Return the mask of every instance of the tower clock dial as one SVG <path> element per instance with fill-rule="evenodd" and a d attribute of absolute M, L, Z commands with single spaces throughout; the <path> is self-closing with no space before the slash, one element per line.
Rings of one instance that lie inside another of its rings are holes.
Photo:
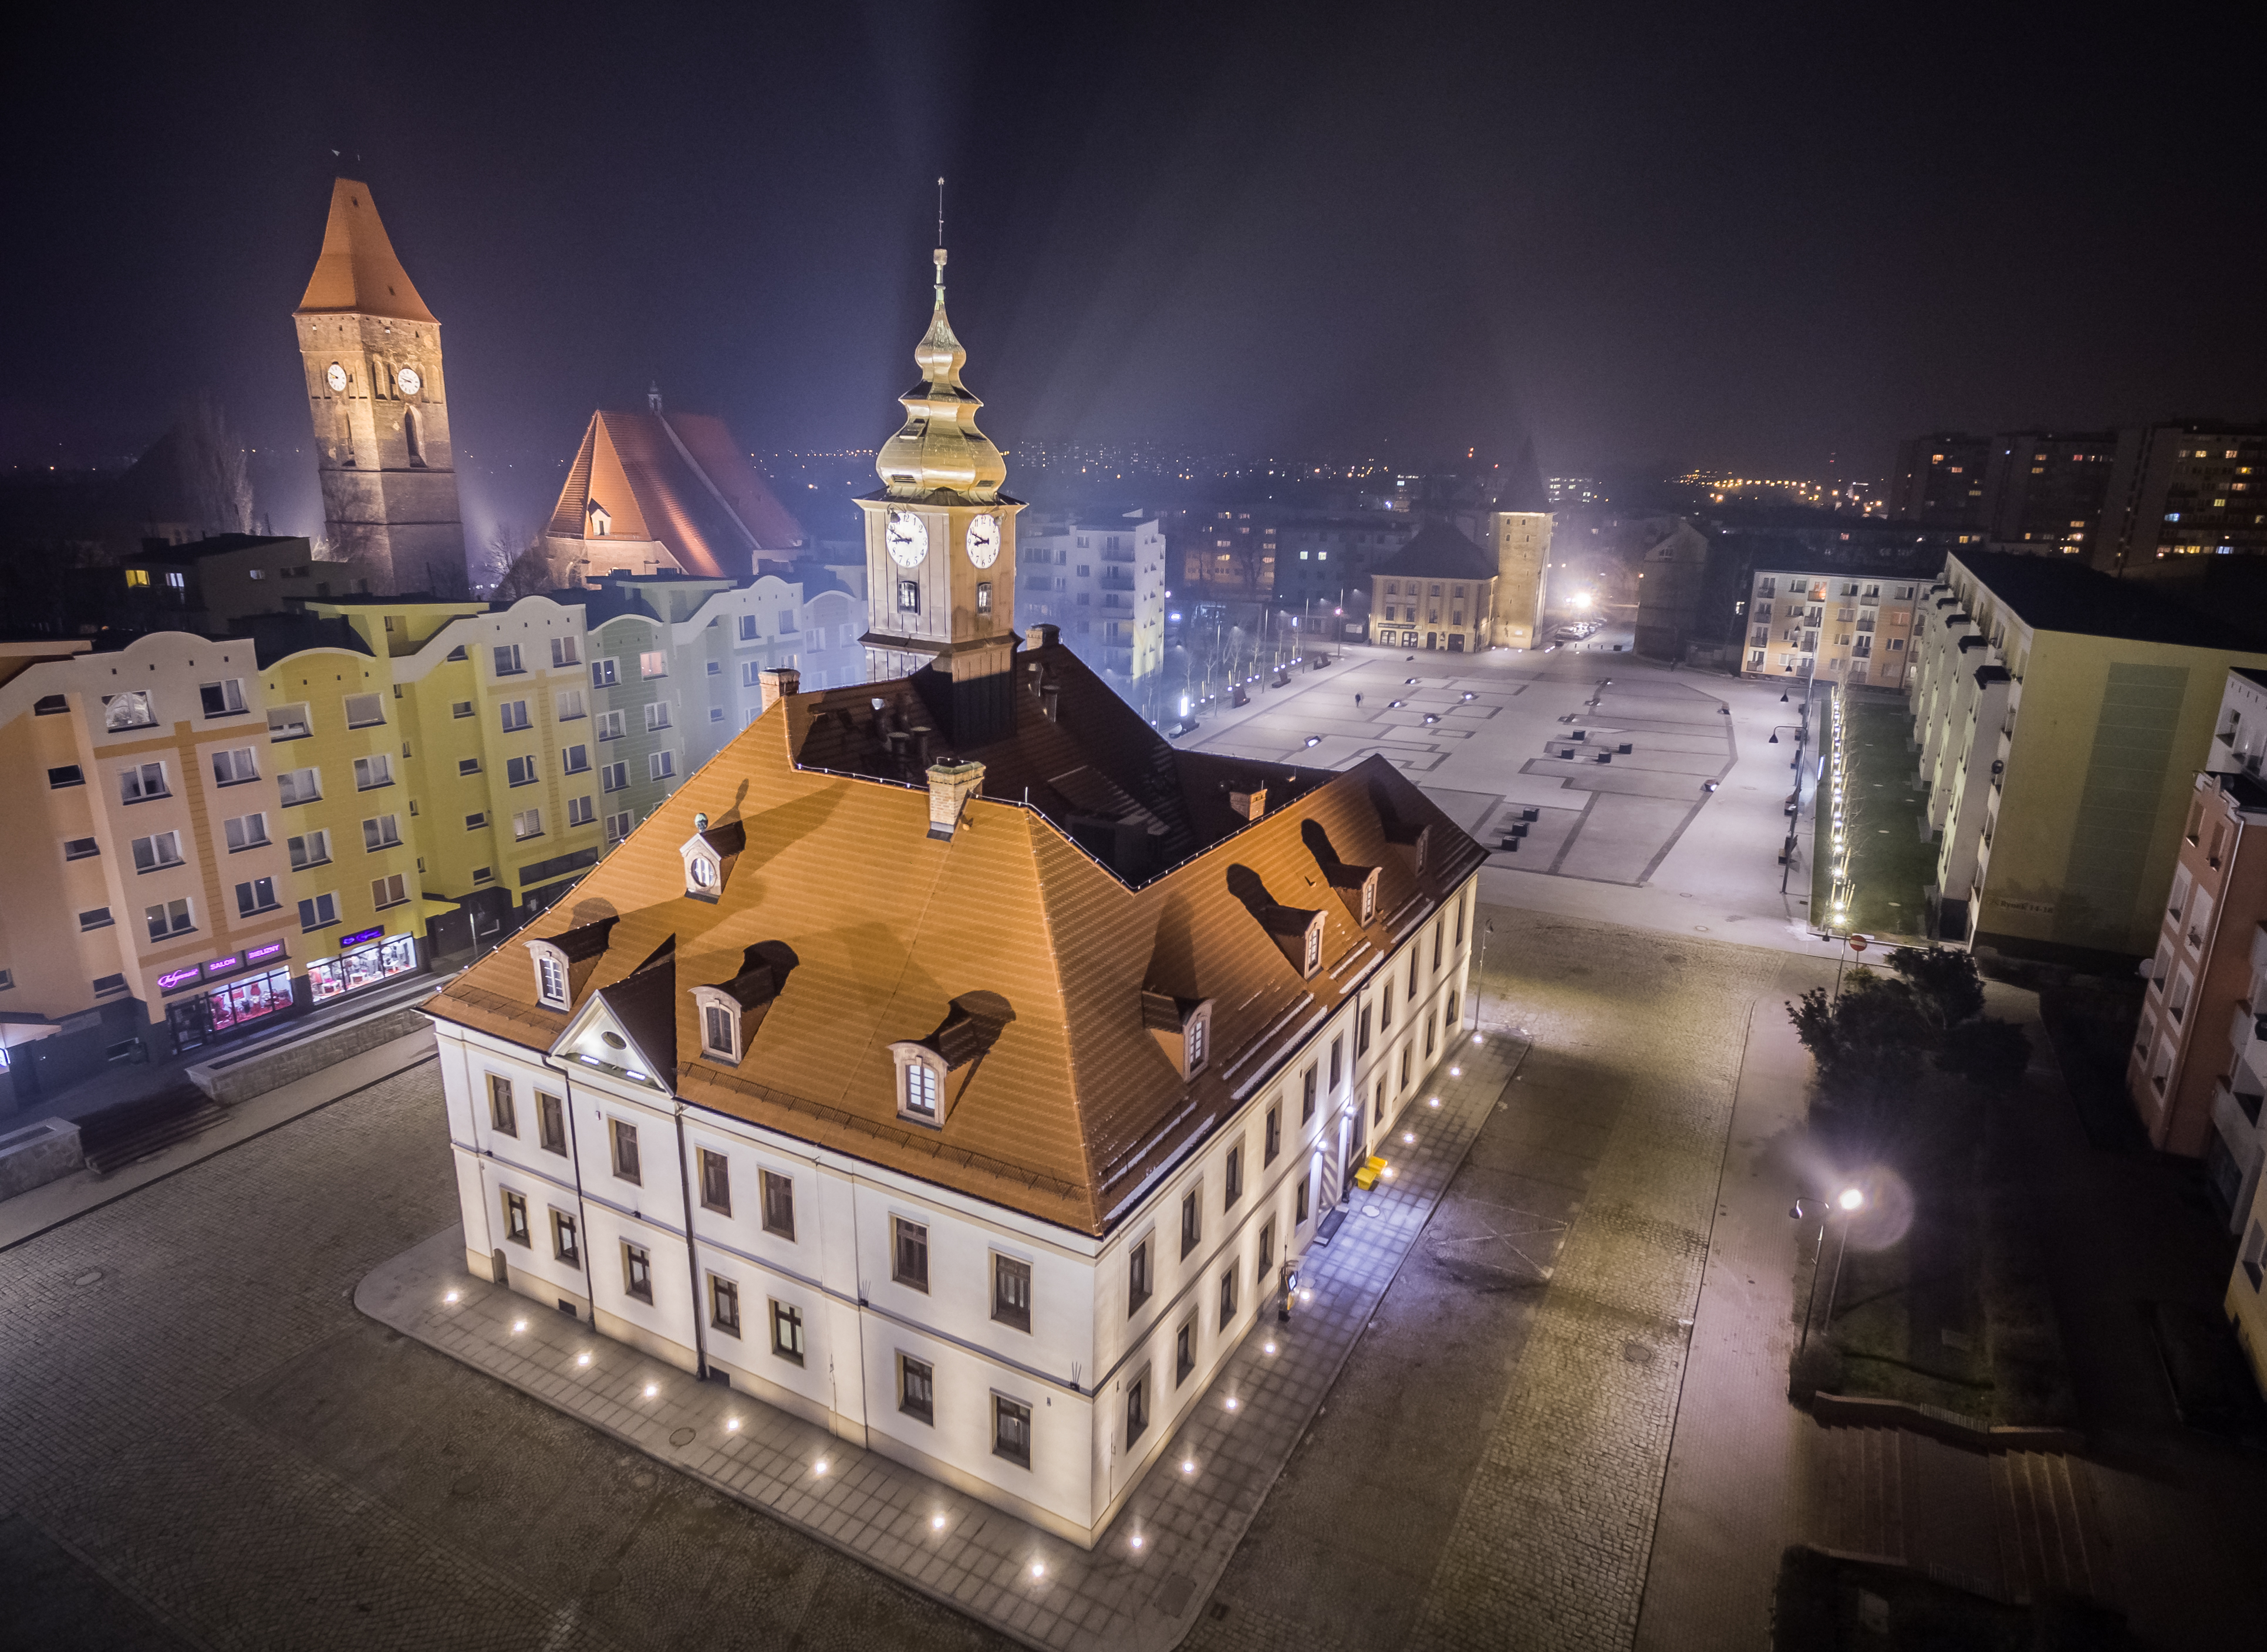
<path fill-rule="evenodd" d="M 397 384 L 403 395 L 416 395 L 422 388 L 422 377 L 414 367 L 403 366 L 397 374 Z"/>
<path fill-rule="evenodd" d="M 966 553 L 971 563 L 979 569 L 989 568 L 999 556 L 1001 544 L 1001 531 L 998 518 L 990 513 L 976 515 L 970 523 L 966 530 Z"/>
<path fill-rule="evenodd" d="M 326 369 L 325 377 L 326 383 L 334 392 L 341 392 L 347 386 L 348 376 L 341 363 L 334 361 Z"/>
<path fill-rule="evenodd" d="M 900 566 L 909 568 L 917 567 L 925 559 L 928 548 L 928 535 L 926 522 L 911 511 L 898 510 L 891 513 L 885 529 L 887 549 L 891 559 Z"/>

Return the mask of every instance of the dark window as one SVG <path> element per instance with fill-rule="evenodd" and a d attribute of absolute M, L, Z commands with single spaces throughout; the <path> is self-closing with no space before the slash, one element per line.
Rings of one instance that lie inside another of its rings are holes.
<path fill-rule="evenodd" d="M 1372 1033 L 1373 1008 L 1364 1005 L 1360 1012 L 1357 1027 L 1356 1052 L 1358 1056 L 1366 1053 L 1370 1047 Z"/>
<path fill-rule="evenodd" d="M 1194 1320 L 1191 1319 L 1184 1323 L 1176 1333 L 1175 1344 L 1176 1385 L 1185 1382 L 1194 1367 Z"/>
<path fill-rule="evenodd" d="M 1311 1065 L 1304 1071 L 1302 1079 L 1302 1101 L 1301 1118 L 1302 1125 L 1311 1120 L 1315 1112 L 1317 1098 L 1317 1069 Z"/>
<path fill-rule="evenodd" d="M 1229 1148 L 1225 1160 L 1223 1209 L 1232 1206 L 1240 1196 L 1242 1189 L 1242 1143 Z"/>
<path fill-rule="evenodd" d="M 731 1212 L 729 1160 L 725 1155 L 703 1148 L 699 1151 L 701 1198 L 704 1207 L 728 1216 Z"/>
<path fill-rule="evenodd" d="M 62 765 L 48 769 L 48 778 L 51 788 L 58 789 L 84 785 L 83 771 L 79 765 Z"/>
<path fill-rule="evenodd" d="M 740 1334 L 741 1322 L 737 1283 L 710 1275 L 712 1327 L 736 1337 Z"/>
<path fill-rule="evenodd" d="M 893 1239 L 893 1277 L 897 1282 L 925 1292 L 928 1290 L 928 1246 L 926 1225 L 892 1217 Z"/>
<path fill-rule="evenodd" d="M 803 1316 L 800 1309 L 774 1300 L 771 1304 L 772 1341 L 774 1353 L 798 1364 L 803 1363 L 804 1344 Z"/>
<path fill-rule="evenodd" d="M 1185 1195 L 1182 1206 L 1180 1225 L 1180 1254 L 1185 1259 L 1197 1246 L 1200 1238 L 1200 1188 L 1192 1188 Z"/>
<path fill-rule="evenodd" d="M 995 1255 L 994 1259 L 994 1284 L 992 1319 L 1026 1333 L 1031 1329 L 1031 1271 L 1029 1263 Z"/>
<path fill-rule="evenodd" d="M 1383 1123 L 1384 1111 L 1383 1101 L 1385 1088 L 1384 1079 L 1380 1078 L 1374 1087 L 1374 1102 L 1373 1122 Z"/>
<path fill-rule="evenodd" d="M 650 1304 L 653 1300 L 649 1254 L 645 1248 L 627 1243 L 623 1246 L 625 1270 L 625 1289 L 628 1295 Z"/>
<path fill-rule="evenodd" d="M 1464 899 L 1460 899 L 1454 909 L 1454 940 L 1456 944 L 1462 945 L 1466 913 L 1470 896 Z"/>
<path fill-rule="evenodd" d="M 1237 1304 L 1237 1270 L 1232 1266 L 1220 1276 L 1219 1286 L 1220 1327 L 1224 1329 L 1232 1323 L 1236 1314 Z"/>
<path fill-rule="evenodd" d="M 496 1131 L 508 1136 L 517 1137 L 516 1113 L 511 1084 L 508 1078 L 490 1074 L 489 1084 L 492 1125 Z"/>
<path fill-rule="evenodd" d="M 1266 1118 L 1263 1166 L 1271 1165 L 1279 1153 L 1280 1147 L 1280 1104 L 1268 1107 Z"/>
<path fill-rule="evenodd" d="M 563 1104 L 560 1097 L 539 1092 L 537 1098 L 539 1109 L 539 1144 L 546 1151 L 562 1155 L 568 1152 Z"/>
<path fill-rule="evenodd" d="M 1132 1248 L 1129 1256 L 1129 1314 L 1139 1310 L 1151 1296 L 1150 1256 L 1148 1239 L 1145 1239 Z"/>
<path fill-rule="evenodd" d="M 927 1363 L 900 1356 L 900 1410 L 927 1423 L 934 1423 L 934 1368 Z"/>
<path fill-rule="evenodd" d="M 1445 923 L 1443 919 L 1436 921 L 1434 940 L 1432 968 L 1436 972 L 1440 969 L 1442 961 Z"/>
<path fill-rule="evenodd" d="M 765 1230 L 792 1241 L 795 1238 L 795 1225 L 792 1179 L 789 1176 L 766 1170 L 759 1172 L 762 1224 Z"/>
<path fill-rule="evenodd" d="M 506 1237 L 514 1243 L 532 1246 L 532 1238 L 525 1200 L 521 1194 L 507 1191 L 503 1194 L 503 1202 L 505 1217 Z"/>
<path fill-rule="evenodd" d="M 1383 986 L 1380 1005 L 1380 1031 L 1390 1029 L 1392 1024 L 1393 1013 L 1393 983 L 1388 980 Z"/>
<path fill-rule="evenodd" d="M 1303 1225 L 1309 1218 L 1310 1190 L 1312 1173 L 1310 1169 L 1309 1173 L 1302 1177 L 1296 1190 L 1295 1215 L 1295 1225 Z"/>
<path fill-rule="evenodd" d="M 641 1183 L 640 1163 L 636 1127 L 620 1120 L 611 1120 L 609 1123 L 612 1140 L 614 1172 L 618 1177 L 634 1183 Z"/>
<path fill-rule="evenodd" d="M 1330 1051 L 1330 1093 L 1336 1098 L 1341 1083 L 1343 1072 L 1343 1034 L 1332 1038 Z"/>
<path fill-rule="evenodd" d="M 1261 1284 L 1265 1284 L 1273 1264 L 1273 1221 L 1272 1216 L 1263 1225 L 1259 1234 L 1255 1278 Z"/>
<path fill-rule="evenodd" d="M 1001 1396 L 994 1395 L 994 1454 L 1026 1467 L 1030 1466 L 1031 1437 L 1031 1411 L 1028 1406 Z"/>
<path fill-rule="evenodd" d="M 920 588 L 917 581 L 910 580 L 899 580 L 898 583 L 898 607 L 900 611 L 915 612 L 920 611 Z"/>
<path fill-rule="evenodd" d="M 1145 1432 L 1148 1419 L 1148 1380 L 1146 1373 L 1130 1383 L 1126 1391 L 1126 1443 L 1129 1448 Z"/>
<path fill-rule="evenodd" d="M 552 1214 L 555 1257 L 563 1262 L 579 1268 L 580 1262 L 576 1221 L 572 1216 L 554 1210 Z"/>

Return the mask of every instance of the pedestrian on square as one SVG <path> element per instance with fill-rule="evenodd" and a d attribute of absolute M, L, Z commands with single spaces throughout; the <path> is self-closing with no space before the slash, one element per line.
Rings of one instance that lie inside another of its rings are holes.
<path fill-rule="evenodd" d="M 1354 697 L 1355 705 L 1358 709 L 1361 706 L 1363 698 L 1361 692 L 1356 692 Z"/>

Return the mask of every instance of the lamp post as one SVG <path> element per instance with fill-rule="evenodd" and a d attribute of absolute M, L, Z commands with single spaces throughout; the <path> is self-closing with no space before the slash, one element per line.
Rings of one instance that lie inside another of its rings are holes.
<path fill-rule="evenodd" d="M 1472 1027 L 1476 1031 L 1479 1028 L 1481 1003 L 1485 990 L 1485 972 L 1487 947 L 1493 932 L 1492 920 L 1484 923 L 1480 939 L 1479 959 L 1479 973 L 1473 996 L 1473 1009 Z"/>
<path fill-rule="evenodd" d="M 1865 1199 L 1862 1191 L 1854 1186 L 1845 1188 L 1827 1202 L 1815 1253 L 1814 1270 L 1798 1351 L 1805 1349 L 1816 1297 L 1816 1280 L 1823 1265 L 1823 1243 L 1828 1227 L 1836 1213 L 1850 1217 L 1864 1206 Z M 1845 1220 L 1842 1243 L 1838 1251 L 1837 1267 L 1828 1296 L 1826 1312 L 1821 1327 L 1830 1324 L 1830 1316 L 1843 1259 L 1846 1254 L 1847 1224 Z M 1805 1215 L 1804 1202 L 1799 1197 L 1789 1214 L 1798 1221 Z"/>

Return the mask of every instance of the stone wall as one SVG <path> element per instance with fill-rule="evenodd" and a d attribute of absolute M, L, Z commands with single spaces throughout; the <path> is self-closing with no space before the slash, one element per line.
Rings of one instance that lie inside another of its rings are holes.
<path fill-rule="evenodd" d="M 415 1009 L 405 1008 L 343 1026 L 233 1064 L 219 1063 L 191 1068 L 189 1078 L 210 1097 L 224 1105 L 235 1105 L 393 1041 L 423 1030 L 429 1034 L 430 1022 Z"/>

